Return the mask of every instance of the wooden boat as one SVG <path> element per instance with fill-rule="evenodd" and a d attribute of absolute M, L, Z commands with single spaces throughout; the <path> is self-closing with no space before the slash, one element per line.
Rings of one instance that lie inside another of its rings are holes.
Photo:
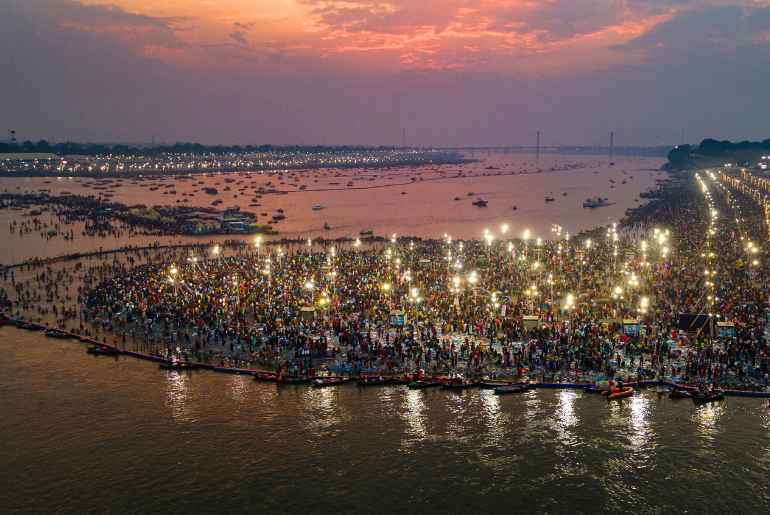
<path fill-rule="evenodd" d="M 20 321 L 19 321 L 15 324 L 18 328 L 27 330 L 32 331 L 39 331 L 43 328 L 36 324 L 28 322 Z"/>
<path fill-rule="evenodd" d="M 512 385 L 498 387 L 494 389 L 494 395 L 505 395 L 510 394 L 523 393 L 529 389 L 529 386 L 525 384 L 510 384 Z"/>
<path fill-rule="evenodd" d="M 262 382 L 276 382 L 277 378 L 276 374 L 271 372 L 254 372 L 254 380 Z"/>
<path fill-rule="evenodd" d="M 673 388 L 669 394 L 669 398 L 676 400 L 681 399 L 692 398 L 692 394 L 690 391 L 680 388 Z"/>
<path fill-rule="evenodd" d="M 482 208 L 483 207 L 487 207 L 488 203 L 488 201 L 482 199 L 478 199 L 472 203 L 474 206 Z"/>
<path fill-rule="evenodd" d="M 315 388 L 319 388 L 342 385 L 349 382 L 351 379 L 340 377 L 324 377 L 320 378 L 313 379 L 312 386 Z"/>
<path fill-rule="evenodd" d="M 363 377 L 358 380 L 357 383 L 360 386 L 381 386 L 399 384 L 403 383 L 397 379 L 391 378 L 386 378 L 379 376 L 374 377 Z"/>
<path fill-rule="evenodd" d="M 592 208 L 590 209 L 612 205 L 607 198 L 603 198 L 596 196 L 598 197 L 587 198 L 583 203 L 583 208 Z"/>
<path fill-rule="evenodd" d="M 442 385 L 442 381 L 432 380 L 426 381 L 413 381 L 408 384 L 408 388 L 413 389 L 422 389 L 434 387 L 438 387 Z"/>
<path fill-rule="evenodd" d="M 452 380 L 442 384 L 442 389 L 463 390 L 469 388 L 478 387 L 479 383 L 475 381 L 465 380 Z"/>
<path fill-rule="evenodd" d="M 277 377 L 276 382 L 281 385 L 304 384 L 311 383 L 311 378 L 300 376 L 280 376 L 282 377 Z"/>
<path fill-rule="evenodd" d="M 515 383 L 511 381 L 493 380 L 484 380 L 479 383 L 479 387 L 486 389 L 492 389 L 500 387 L 505 387 L 513 385 Z"/>
<path fill-rule="evenodd" d="M 86 350 L 87 354 L 96 355 L 104 355 L 115 356 L 119 354 L 118 350 L 112 347 L 98 345 L 89 346 Z"/>
<path fill-rule="evenodd" d="M 67 339 L 72 337 L 72 336 L 65 332 L 55 329 L 49 329 L 44 332 L 46 337 L 62 339 Z"/>
<path fill-rule="evenodd" d="M 191 370 L 195 368 L 195 364 L 185 361 L 171 361 L 169 362 L 161 363 L 159 366 L 160 369 L 167 370 L 173 370 L 180 371 Z"/>
<path fill-rule="evenodd" d="M 697 392 L 692 394 L 692 400 L 695 405 L 701 405 L 713 402 L 724 400 L 724 393 L 720 390 L 715 391 L 705 392 Z"/>
<path fill-rule="evenodd" d="M 625 398 L 634 395 L 634 391 L 633 387 L 625 387 L 617 392 L 611 393 L 607 396 L 608 400 L 616 400 Z"/>

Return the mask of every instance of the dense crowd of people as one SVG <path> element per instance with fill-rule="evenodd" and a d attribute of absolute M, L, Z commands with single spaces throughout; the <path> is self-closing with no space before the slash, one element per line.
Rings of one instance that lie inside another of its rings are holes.
<path fill-rule="evenodd" d="M 323 368 L 351 374 L 425 371 L 467 375 L 537 376 L 551 380 L 576 380 L 598 375 L 632 378 L 664 376 L 682 380 L 759 386 L 768 383 L 768 351 L 765 333 L 768 293 L 764 260 L 767 229 L 762 209 L 755 199 L 711 174 L 682 176 L 669 182 L 652 201 L 630 212 L 624 223 L 571 237 L 556 225 L 548 238 L 538 238 L 524 230 L 518 235 L 504 225 L 473 241 L 399 239 L 374 245 L 317 243 L 281 247 L 258 241 L 253 245 L 132 250 L 105 258 L 93 257 L 68 268 L 41 264 L 29 270 L 25 281 L 6 269 L 4 276 L 12 312 L 29 316 L 53 316 L 60 326 L 117 341 L 119 345 L 163 356 L 228 366 L 274 369 L 291 376 L 308 376 Z"/>

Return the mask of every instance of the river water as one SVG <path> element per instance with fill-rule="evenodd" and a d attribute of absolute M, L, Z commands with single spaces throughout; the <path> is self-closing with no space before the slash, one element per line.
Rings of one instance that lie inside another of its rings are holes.
<path fill-rule="evenodd" d="M 440 390 L 411 391 L 404 387 L 362 388 L 352 385 L 321 390 L 256 383 L 247 377 L 201 372 L 186 374 L 160 371 L 155 363 L 87 356 L 84 346 L 0 326 L 0 513 L 314 513 L 327 511 L 369 513 L 437 512 L 536 513 L 765 513 L 770 507 L 770 414 L 765 400 L 729 398 L 723 403 L 697 408 L 689 401 L 673 401 L 649 391 L 615 404 L 581 392 L 539 390 L 517 396 L 497 397 L 489 390 L 469 390 L 459 394 Z M 532 176 L 481 177 L 433 181 L 435 188 L 419 193 L 429 183 L 414 185 L 402 197 L 401 186 L 316 197 L 281 196 L 291 216 L 281 230 L 291 234 L 311 233 L 317 222 L 305 204 L 323 200 L 327 217 L 352 230 L 368 227 L 381 234 L 393 231 L 438 237 L 446 230 L 468 237 L 480 234 L 485 224 L 508 222 L 544 233 L 552 222 L 576 229 L 618 218 L 658 176 L 647 169 L 652 160 L 619 160 L 618 166 L 635 178 L 610 190 L 607 179 L 622 173 L 588 157 L 586 165 Z M 99 247 L 111 248 L 128 242 L 81 237 L 69 242 L 8 234 L 8 220 L 21 214 L 6 211 L 2 214 L 0 263 Z M 486 212 L 464 204 L 456 209 L 451 195 L 463 195 L 466 189 L 491 200 Z M 593 194 L 612 197 L 619 204 L 595 211 L 580 209 L 579 200 Z M 2 188 L 37 187 L 32 181 L 3 179 Z M 143 193 L 128 186 L 115 199 Z M 554 190 L 555 204 L 543 204 L 542 195 Z M 511 202 L 519 203 L 518 220 L 510 209 Z M 566 158 L 553 158 L 557 168 Z"/>
<path fill-rule="evenodd" d="M 620 221 L 627 208 L 641 205 L 639 194 L 654 187 L 666 175 L 659 171 L 663 159 L 626 156 L 618 157 L 610 167 L 606 157 L 558 155 L 543 156 L 538 160 L 527 154 L 484 154 L 468 155 L 476 161 L 461 165 L 375 170 L 309 170 L 303 172 L 195 175 L 190 180 L 160 179 L 110 181 L 80 178 L 0 178 L 0 191 L 69 193 L 98 195 L 113 194 L 112 200 L 131 205 L 174 205 L 178 200 L 182 205 L 208 207 L 215 198 L 223 202 L 220 208 L 235 206 L 258 214 L 258 223 L 265 225 L 280 208 L 287 218 L 274 226 L 281 238 L 355 237 L 363 230 L 372 230 L 380 236 L 393 234 L 437 238 L 447 233 L 456 238 L 481 238 L 485 227 L 494 230 L 505 222 L 517 237 L 528 228 L 533 236 L 550 237 L 551 224 L 558 224 L 573 234 L 581 230 Z M 58 237 L 49 240 L 9 233 L 9 222 L 20 216 L 21 212 L 0 210 L 0 240 L 10 243 L 0 247 L 0 263 L 14 263 L 41 255 L 54 255 L 147 242 L 147 237 L 107 241 L 78 235 L 71 242 Z M 584 209 L 581 204 L 587 197 L 605 197 L 612 204 L 598 209 Z M 260 187 L 292 192 L 284 195 L 266 194 L 254 200 Z M 485 209 L 472 204 L 478 197 L 489 201 Z M 180 242 L 179 237 L 152 238 L 165 243 Z M 206 187 L 216 188 L 219 194 L 212 196 L 201 192 Z M 206 242 L 216 239 L 233 238 L 205 236 L 192 239 Z M 310 207 L 318 203 L 324 208 L 317 212 Z M 51 216 L 45 213 L 40 219 L 47 221 Z M 555 199 L 545 203 L 546 195 Z M 172 187 L 175 195 L 168 194 Z"/>
<path fill-rule="evenodd" d="M 0 513 L 315 513 L 325 511 L 380 513 L 426 512 L 631 513 L 763 513 L 770 505 L 767 471 L 770 466 L 770 420 L 765 400 L 731 398 L 720 404 L 697 408 L 689 401 L 673 401 L 650 392 L 610 405 L 603 397 L 568 391 L 534 391 L 519 396 L 497 397 L 490 391 L 410 390 L 404 387 L 362 388 L 352 385 L 323 389 L 256 383 L 247 377 L 198 372 L 192 374 L 160 371 L 154 363 L 88 356 L 83 346 L 5 327 L 0 329 L 0 485 Z"/>

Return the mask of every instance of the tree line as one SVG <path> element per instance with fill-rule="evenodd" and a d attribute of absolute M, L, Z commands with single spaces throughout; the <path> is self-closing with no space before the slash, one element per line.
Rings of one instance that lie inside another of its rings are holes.
<path fill-rule="evenodd" d="M 680 145 L 672 149 L 668 154 L 668 163 L 664 166 L 670 170 L 680 170 L 690 168 L 694 166 L 698 158 L 731 158 L 735 156 L 744 157 L 754 153 L 770 152 L 770 139 L 766 139 L 762 141 L 749 141 L 733 142 L 726 140 L 719 140 L 708 138 L 702 141 L 699 145 Z"/>
<path fill-rule="evenodd" d="M 87 155 L 92 156 L 109 154 L 125 156 L 146 156 L 170 154 L 211 154 L 218 155 L 244 153 L 279 151 L 286 152 L 346 152 L 370 149 L 375 150 L 392 150 L 399 147 L 387 146 L 372 147 L 358 146 L 280 146 L 267 144 L 263 145 L 204 145 L 199 143 L 179 142 L 169 145 L 145 146 L 134 146 L 122 144 L 83 143 L 71 142 L 65 142 L 52 144 L 45 140 L 34 141 L 25 141 L 16 143 L 0 142 L 0 153 L 50 153 L 58 155 Z"/>

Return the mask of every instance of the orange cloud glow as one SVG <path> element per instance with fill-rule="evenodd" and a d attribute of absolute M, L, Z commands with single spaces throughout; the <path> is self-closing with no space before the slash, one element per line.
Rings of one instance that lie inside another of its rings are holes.
<path fill-rule="evenodd" d="M 608 49 L 637 37 L 688 6 L 688 2 L 659 1 L 655 2 L 599 0 L 437 0 L 422 2 L 411 0 L 180 0 L 81 0 L 83 4 L 93 6 L 113 6 L 146 19 L 163 21 L 173 41 L 137 41 L 156 28 L 128 27 L 122 24 L 87 26 L 81 22 L 70 24 L 82 30 L 113 33 L 118 38 L 137 42 L 136 53 L 178 64 L 205 63 L 215 65 L 260 60 L 268 64 L 293 58 L 337 60 L 365 68 L 396 69 L 469 69 L 521 74 L 557 74 L 562 69 L 588 65 L 608 65 L 619 58 Z"/>

